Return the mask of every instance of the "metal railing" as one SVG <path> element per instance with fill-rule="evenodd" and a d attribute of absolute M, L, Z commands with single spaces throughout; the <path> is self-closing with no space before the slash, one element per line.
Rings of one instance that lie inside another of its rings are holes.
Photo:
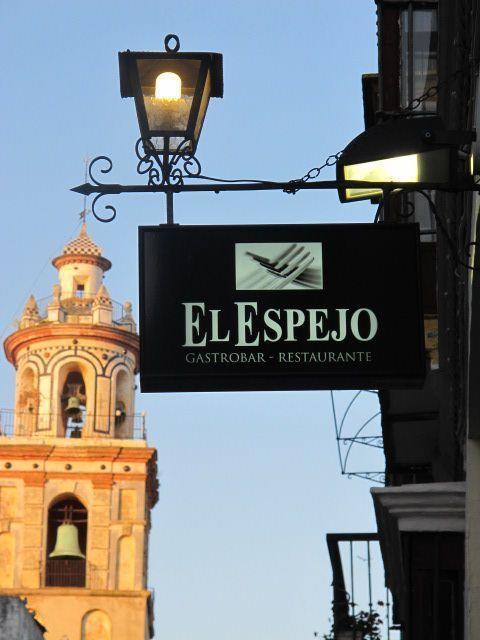
<path fill-rule="evenodd" d="M 333 591 L 332 608 L 333 619 L 330 636 L 335 640 L 367 640 L 380 637 L 385 640 L 399 640 L 398 631 L 392 628 L 391 594 L 384 584 L 384 569 L 379 544 L 378 533 L 348 533 L 344 534 L 330 533 L 326 537 L 333 575 L 332 584 Z"/>
<path fill-rule="evenodd" d="M 100 570 L 97 566 L 85 559 L 77 558 L 47 558 L 46 560 L 39 563 L 40 584 L 45 587 L 65 587 L 94 589 L 108 589 L 106 570 Z"/>
<path fill-rule="evenodd" d="M 79 558 L 48 558 L 46 562 L 45 579 L 45 587 L 86 587 L 86 560 Z"/>
<path fill-rule="evenodd" d="M 70 419 L 66 420 L 65 416 L 25 411 L 18 411 L 7 409 L 0 409 L 0 437 L 9 437 L 18 436 L 22 437 L 47 435 L 52 436 L 50 427 L 63 423 L 63 432 L 56 437 L 75 438 L 104 436 L 107 434 L 111 437 L 121 439 L 146 439 L 146 417 L 144 412 L 124 416 L 120 422 L 114 415 L 96 415 L 84 414 L 81 423 L 75 423 Z"/>

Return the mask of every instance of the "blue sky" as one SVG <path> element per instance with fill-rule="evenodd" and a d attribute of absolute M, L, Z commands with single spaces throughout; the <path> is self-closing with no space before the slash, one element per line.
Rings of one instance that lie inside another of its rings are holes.
<path fill-rule="evenodd" d="M 135 172 L 134 146 L 138 133 L 133 101 L 120 99 L 117 63 L 118 50 L 162 50 L 165 33 L 178 33 L 183 50 L 223 52 L 225 97 L 211 101 L 197 154 L 207 175 L 289 180 L 300 176 L 340 149 L 362 129 L 361 74 L 377 69 L 375 4 L 373 0 L 325 0 L 221 2 L 217 0 L 135 3 L 123 0 L 68 2 L 26 0 L 0 4 L 0 21 L 2 58 L 0 122 L 3 151 L 0 158 L 3 215 L 0 328 L 7 336 L 30 291 L 40 298 L 49 295 L 57 273 L 48 262 L 77 230 L 82 198 L 68 189 L 83 182 L 84 158 L 104 154 L 113 158 L 112 182 L 142 182 Z M 245 640 L 301 640 L 328 629 L 331 573 L 325 541 L 326 531 L 374 530 L 374 519 L 368 483 L 340 476 L 329 397 L 326 392 L 191 394 L 139 395 L 136 410 L 146 410 L 150 443 L 158 448 L 161 488 L 152 528 L 150 582 L 156 593 L 156 637 L 165 640 Z M 185 224 L 339 222 L 371 221 L 375 210 L 367 203 L 340 205 L 336 192 L 261 193 L 184 194 L 175 198 L 176 221 Z M 119 217 L 108 226 L 89 219 L 89 231 L 114 264 L 105 283 L 116 300 L 137 300 L 137 225 L 164 223 L 164 197 L 150 195 L 124 196 L 113 198 Z M 13 407 L 13 369 L 3 358 L 0 364 L 0 407 Z M 361 453 L 357 466 L 379 466 Z M 373 405 L 364 403 L 359 412 L 366 418 Z"/>

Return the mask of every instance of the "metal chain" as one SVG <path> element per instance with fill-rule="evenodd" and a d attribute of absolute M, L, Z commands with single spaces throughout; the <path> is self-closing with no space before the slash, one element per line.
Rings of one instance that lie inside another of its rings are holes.
<path fill-rule="evenodd" d="M 401 107 L 397 115 L 403 115 L 416 110 L 424 102 L 438 95 L 439 91 L 464 74 L 472 70 L 479 62 L 478 60 L 472 60 L 469 64 L 464 67 L 458 69 L 443 81 L 429 88 L 421 95 L 411 100 L 406 107 Z M 295 188 L 296 184 L 308 182 L 317 178 L 323 169 L 336 165 L 343 152 L 343 150 L 327 157 L 324 163 L 318 167 L 311 168 L 302 178 L 290 181 L 291 186 L 283 191 L 294 194 L 299 190 Z M 393 116 L 396 114 L 389 114 Z"/>
<path fill-rule="evenodd" d="M 316 179 L 324 168 L 328 167 L 335 166 L 343 153 L 343 149 L 335 154 L 328 156 L 325 161 L 321 166 L 310 169 L 302 178 L 290 181 L 288 188 L 284 189 L 285 193 L 295 194 L 298 190 L 295 185 L 303 183 Z"/>
<path fill-rule="evenodd" d="M 428 88 L 422 95 L 416 98 L 412 99 L 406 107 L 400 107 L 400 113 L 402 114 L 414 111 L 424 102 L 436 96 L 444 83 L 445 84 L 447 82 L 443 82 Z"/>
<path fill-rule="evenodd" d="M 310 180 L 314 180 L 318 177 L 320 173 L 324 168 L 336 165 L 343 152 L 343 149 L 335 154 L 328 156 L 325 161 L 321 166 L 310 169 L 300 180 L 302 182 L 306 182 Z"/>
<path fill-rule="evenodd" d="M 402 114 L 414 111 L 425 101 L 438 95 L 439 91 L 464 74 L 469 72 L 478 64 L 478 60 L 474 60 L 464 67 L 458 69 L 447 78 L 441 82 L 429 88 L 420 96 L 411 100 L 406 107 L 400 108 L 400 114 Z"/>
<path fill-rule="evenodd" d="M 458 70 L 443 82 L 428 88 L 422 95 L 414 99 L 405 107 L 400 109 L 400 114 L 404 114 L 415 110 L 424 102 L 431 98 L 436 96 L 443 86 L 447 84 L 457 77 L 465 72 L 467 68 Z M 302 178 L 291 181 L 291 188 L 285 189 L 285 192 L 294 194 L 299 190 L 295 188 L 295 183 L 303 183 L 317 179 L 322 170 L 328 167 L 335 166 L 344 151 L 342 150 L 333 155 L 328 156 L 323 164 L 318 167 L 311 168 Z M 468 65 L 469 70 L 472 65 Z"/>

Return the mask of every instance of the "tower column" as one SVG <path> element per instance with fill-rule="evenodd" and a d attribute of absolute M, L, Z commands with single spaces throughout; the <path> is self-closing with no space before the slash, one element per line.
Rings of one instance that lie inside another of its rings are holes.
<path fill-rule="evenodd" d="M 103 640 L 147 640 L 152 629 L 151 595 L 147 588 L 148 562 L 146 552 L 151 510 L 157 500 L 156 477 L 156 451 L 146 445 L 143 414 L 135 414 L 134 390 L 139 356 L 139 342 L 130 304 L 115 304 L 101 279 L 111 265 L 88 235 L 84 224 L 79 234 L 53 262 L 60 275 L 51 299 L 43 308 L 32 295 L 27 302 L 17 329 L 4 342 L 6 356 L 16 369 L 15 408 L 1 414 L 0 451 L 0 594 L 24 596 L 47 631 L 46 640 L 96 640 L 101 631 Z"/>

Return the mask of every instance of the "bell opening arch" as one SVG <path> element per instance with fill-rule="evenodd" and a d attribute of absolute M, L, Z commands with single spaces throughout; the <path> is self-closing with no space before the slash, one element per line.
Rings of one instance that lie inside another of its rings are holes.
<path fill-rule="evenodd" d="M 115 410 L 114 423 L 114 438 L 130 438 L 133 434 L 133 395 L 134 393 L 132 375 L 126 368 L 120 367 L 117 371 L 114 378 L 114 398 L 115 402 L 114 406 Z"/>
<path fill-rule="evenodd" d="M 52 371 L 55 392 L 55 404 L 53 411 L 58 415 L 56 430 L 57 435 L 61 437 L 82 437 L 95 415 L 95 387 L 96 373 L 95 368 L 89 361 L 79 357 L 74 357 L 62 363 L 58 363 Z"/>
<path fill-rule="evenodd" d="M 46 555 L 45 562 L 46 569 L 45 578 L 45 586 L 78 587 L 86 587 L 86 558 L 88 523 L 88 512 L 85 506 L 81 503 L 75 495 L 63 495 L 54 499 L 49 506 L 47 525 Z"/>

